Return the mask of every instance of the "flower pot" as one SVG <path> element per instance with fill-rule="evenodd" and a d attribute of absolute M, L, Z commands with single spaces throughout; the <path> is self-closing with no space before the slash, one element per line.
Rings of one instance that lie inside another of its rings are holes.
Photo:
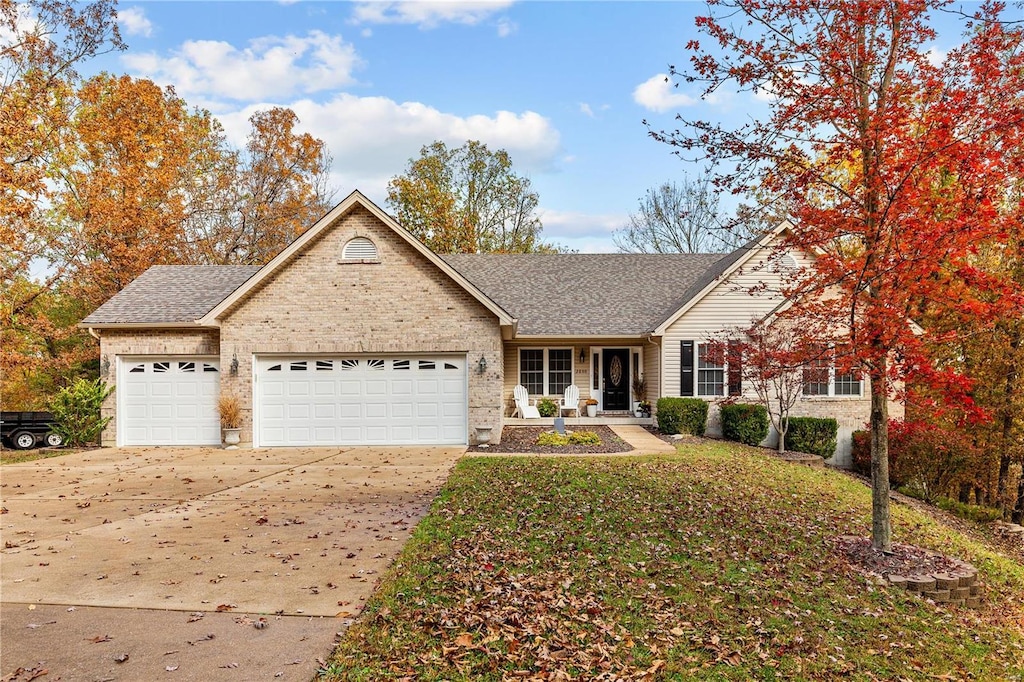
<path fill-rule="evenodd" d="M 634 410 L 634 417 L 639 418 L 643 417 L 643 411 L 639 409 Z"/>
<path fill-rule="evenodd" d="M 237 449 L 237 446 L 240 441 L 240 428 L 224 428 L 223 430 L 224 442 L 226 446 L 226 449 Z"/>
<path fill-rule="evenodd" d="M 477 444 L 482 445 L 488 444 L 491 440 L 492 436 L 492 427 L 476 427 L 476 438 Z"/>
<path fill-rule="evenodd" d="M 597 405 L 589 404 L 586 407 L 587 416 L 593 418 L 591 417 L 596 417 L 597 413 Z"/>

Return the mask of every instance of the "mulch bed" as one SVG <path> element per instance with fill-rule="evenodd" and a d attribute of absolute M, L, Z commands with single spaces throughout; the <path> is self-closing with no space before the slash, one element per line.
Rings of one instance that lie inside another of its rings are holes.
<path fill-rule="evenodd" d="M 914 546 L 897 543 L 893 543 L 891 553 L 885 553 L 873 547 L 870 539 L 865 537 L 844 536 L 836 539 L 836 546 L 853 565 L 869 573 L 884 577 L 895 574 L 904 576 L 923 575 L 952 572 L 962 567 L 963 562 L 933 551 Z"/>
<path fill-rule="evenodd" d="M 513 427 L 505 426 L 503 430 L 500 444 L 492 444 L 488 447 L 474 446 L 469 447 L 467 452 L 489 453 L 571 454 L 601 454 L 631 452 L 633 448 L 619 437 L 607 426 L 600 426 L 567 428 L 567 432 L 578 431 L 592 431 L 602 439 L 602 445 L 537 446 L 536 442 L 540 434 L 553 431 L 552 427 Z"/>

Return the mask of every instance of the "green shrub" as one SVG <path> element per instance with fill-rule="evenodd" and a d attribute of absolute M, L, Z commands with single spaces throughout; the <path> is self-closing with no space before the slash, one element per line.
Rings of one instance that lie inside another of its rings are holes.
<path fill-rule="evenodd" d="M 553 400 L 549 398 L 541 398 L 536 404 L 539 414 L 543 417 L 553 417 L 557 415 L 559 411 L 557 403 Z"/>
<path fill-rule="evenodd" d="M 663 433 L 670 434 L 684 433 L 703 437 L 706 429 L 708 409 L 708 403 L 702 399 L 692 398 L 662 397 L 657 402 L 657 413 L 658 427 Z"/>
<path fill-rule="evenodd" d="M 1002 518 L 1002 510 L 998 508 L 967 504 L 945 497 L 939 497 L 937 500 L 937 506 L 944 510 L 962 518 L 977 522 L 986 523 Z"/>
<path fill-rule="evenodd" d="M 785 441 L 786 450 L 817 455 L 827 459 L 835 454 L 837 443 L 838 424 L 836 419 L 832 418 L 804 417 L 790 417 L 788 421 L 788 426 Z M 870 451 L 870 437 L 868 441 Z"/>
<path fill-rule="evenodd" d="M 769 434 L 769 424 L 767 411 L 764 406 L 757 404 L 734 403 L 721 405 L 720 411 L 723 437 L 728 440 L 754 446 L 758 446 Z"/>
<path fill-rule="evenodd" d="M 588 445 L 601 445 L 602 443 L 601 439 L 598 434 L 592 431 L 577 431 L 569 434 L 569 441 L 571 444 Z"/>
<path fill-rule="evenodd" d="M 55 422 L 54 431 L 60 435 L 66 445 L 74 447 L 98 442 L 103 431 L 111 417 L 102 418 L 100 410 L 103 402 L 114 390 L 99 379 L 92 381 L 78 378 L 74 383 L 60 390 L 51 401 L 49 406 Z"/>

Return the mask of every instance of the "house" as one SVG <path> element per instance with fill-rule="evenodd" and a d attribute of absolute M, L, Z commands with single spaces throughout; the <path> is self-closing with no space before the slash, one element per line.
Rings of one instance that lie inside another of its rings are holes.
<path fill-rule="evenodd" d="M 255 447 L 357 444 L 472 444 L 478 427 L 491 427 L 496 436 L 511 417 L 513 386 L 523 383 L 533 396 L 560 395 L 567 384 L 576 383 L 583 399 L 595 397 L 603 414 L 626 413 L 632 406 L 631 383 L 638 374 L 646 380 L 648 399 L 684 395 L 719 401 L 733 388 L 727 367 L 716 365 L 706 351 L 709 335 L 772 312 L 782 301 L 770 288 L 755 297 L 747 290 L 763 279 L 779 276 L 768 261 L 778 231 L 728 255 L 577 254 L 436 255 L 370 201 L 355 191 L 264 266 L 154 266 L 80 323 L 100 339 L 101 375 L 117 388 L 102 409 L 111 420 L 102 438 L 105 445 L 214 445 L 221 439 L 215 400 L 222 391 L 239 397 L 245 416 L 242 439 Z M 857 377 L 836 377 L 834 370 L 793 413 L 837 417 L 842 427 L 840 463 L 849 455 L 849 433 L 868 419 L 867 385 Z M 709 431 L 715 433 L 718 409 L 712 409 Z"/>

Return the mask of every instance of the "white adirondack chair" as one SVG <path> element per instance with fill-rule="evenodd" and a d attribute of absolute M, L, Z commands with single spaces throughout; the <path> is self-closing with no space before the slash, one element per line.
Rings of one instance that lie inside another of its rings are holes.
<path fill-rule="evenodd" d="M 540 414 L 536 406 L 530 404 L 529 395 L 525 386 L 516 385 L 513 392 L 516 408 L 513 414 L 525 419 L 540 418 Z"/>
<path fill-rule="evenodd" d="M 575 412 L 577 417 L 580 417 L 579 408 L 579 401 L 580 397 L 579 388 L 571 383 L 565 390 L 563 396 L 559 402 L 560 415 L 566 412 Z"/>

